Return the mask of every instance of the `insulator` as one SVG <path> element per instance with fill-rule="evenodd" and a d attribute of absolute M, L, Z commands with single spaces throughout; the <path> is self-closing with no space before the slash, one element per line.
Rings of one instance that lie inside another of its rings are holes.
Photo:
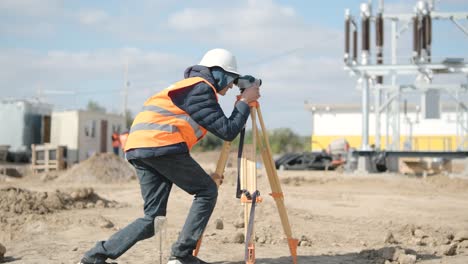
<path fill-rule="evenodd" d="M 350 50 L 350 19 L 348 18 L 346 18 L 345 23 L 345 61 L 346 63 L 349 56 Z"/>
<path fill-rule="evenodd" d="M 377 53 L 375 54 L 377 54 L 377 58 L 376 60 L 377 64 L 383 64 L 383 54 L 382 49 L 378 49 Z"/>
<path fill-rule="evenodd" d="M 377 84 L 383 84 L 383 76 L 377 76 L 376 81 Z"/>
<path fill-rule="evenodd" d="M 431 16 L 430 14 L 426 16 L 426 28 L 425 26 L 426 32 L 426 40 L 425 38 L 426 44 L 426 49 L 427 59 L 429 63 L 431 60 L 431 53 L 432 35 L 432 21 Z"/>
<path fill-rule="evenodd" d="M 379 65 L 383 64 L 383 49 L 378 47 L 377 55 L 377 59 L 376 61 L 377 65 Z M 377 76 L 377 80 L 376 80 L 378 84 L 382 84 L 383 82 L 383 76 Z"/>
<path fill-rule="evenodd" d="M 419 55 L 418 53 L 419 51 L 419 38 L 418 21 L 418 17 L 416 16 L 417 17 L 413 17 L 413 56 L 415 56 L 415 57 Z"/>
<path fill-rule="evenodd" d="M 383 51 L 384 31 L 384 23 L 382 13 L 379 13 L 376 18 L 376 22 L 375 26 L 376 30 L 376 44 L 377 48 L 376 53 L 376 62 L 378 65 L 383 64 Z M 383 84 L 383 76 L 377 76 L 376 81 L 379 84 Z"/>
<path fill-rule="evenodd" d="M 426 41 L 428 46 L 430 46 L 432 43 L 432 19 L 430 14 L 426 16 L 426 24 L 427 22 L 426 31 L 427 41 Z"/>
<path fill-rule="evenodd" d="M 417 33 L 418 45 L 418 49 L 417 51 L 418 57 L 421 57 L 422 53 L 422 48 L 424 44 L 423 31 L 424 33 L 423 26 L 423 19 L 420 17 L 418 17 L 417 20 L 418 24 L 417 25 Z"/>
<path fill-rule="evenodd" d="M 358 50 L 358 33 L 356 29 L 354 29 L 353 32 L 353 61 L 356 62 L 357 62 Z"/>
<path fill-rule="evenodd" d="M 370 50 L 370 19 L 366 19 L 366 29 L 367 27 L 366 34 L 366 43 L 367 49 L 365 50 Z"/>
<path fill-rule="evenodd" d="M 427 29 L 426 31 L 427 23 L 427 16 L 423 16 L 422 19 L 420 28 L 419 28 L 421 32 L 420 37 L 422 38 L 420 39 L 421 47 L 424 50 L 428 49 L 427 48 Z"/>
<path fill-rule="evenodd" d="M 362 50 L 365 51 L 369 51 L 370 45 L 370 33 L 369 35 L 370 23 L 369 18 L 365 17 L 363 17 L 362 20 L 362 35 L 361 33 L 362 39 Z"/>
<path fill-rule="evenodd" d="M 376 30 L 376 46 L 383 46 L 384 35 L 383 18 L 381 13 L 379 13 L 376 19 L 376 26 L 375 24 Z"/>

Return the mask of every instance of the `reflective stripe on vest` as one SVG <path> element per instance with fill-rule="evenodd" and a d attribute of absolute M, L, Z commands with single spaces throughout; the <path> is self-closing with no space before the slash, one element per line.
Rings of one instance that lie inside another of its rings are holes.
<path fill-rule="evenodd" d="M 146 101 L 141 112 L 136 116 L 131 128 L 125 147 L 125 152 L 131 149 L 140 148 L 157 147 L 170 145 L 185 142 L 190 150 L 206 133 L 206 129 L 197 124 L 188 114 L 173 103 L 169 95 L 170 92 L 189 87 L 201 82 L 208 84 L 213 90 L 217 99 L 216 90 L 209 82 L 202 78 L 198 77 L 194 77 L 185 79 L 172 85 L 160 92 L 154 95 Z"/>
<path fill-rule="evenodd" d="M 136 124 L 131 128 L 130 133 L 140 130 L 156 130 L 165 131 L 171 133 L 178 132 L 179 130 L 174 126 L 166 124 L 145 123 L 138 123 L 140 124 Z"/>
<path fill-rule="evenodd" d="M 199 126 L 190 116 L 181 114 L 175 114 L 167 110 L 157 106 L 153 105 L 149 105 L 143 107 L 142 111 L 149 111 L 157 113 L 165 116 L 177 118 L 182 119 L 188 122 L 193 129 L 198 139 L 199 138 L 203 136 L 203 132 L 201 130 Z M 169 128 L 164 125 L 161 125 L 162 128 L 158 130 L 163 130 L 169 132 L 174 132 L 178 131 L 176 126 L 174 127 L 170 126 Z M 148 128 L 151 129 L 159 129 L 156 127 L 152 128 Z M 165 129 L 176 129 L 171 131 Z M 157 125 L 155 124 L 147 124 L 150 125 Z M 139 124 L 142 125 L 144 124 Z M 143 128 L 138 128 L 141 129 Z"/>

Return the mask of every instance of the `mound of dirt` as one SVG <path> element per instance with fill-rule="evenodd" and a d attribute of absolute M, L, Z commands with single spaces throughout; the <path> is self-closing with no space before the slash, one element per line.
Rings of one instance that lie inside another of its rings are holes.
<path fill-rule="evenodd" d="M 88 159 L 76 165 L 58 177 L 56 181 L 65 182 L 84 182 L 88 183 L 90 182 L 105 183 L 126 182 L 136 178 L 136 174 L 134 168 L 125 160 L 111 153 L 96 153 Z"/>
<path fill-rule="evenodd" d="M 0 189 L 0 212 L 20 214 L 45 214 L 60 210 L 77 208 L 78 209 L 100 207 L 117 207 L 118 203 L 114 201 L 109 201 L 102 198 L 94 192 L 92 188 L 81 188 L 65 191 L 56 190 L 55 192 L 36 192 L 14 187 L 9 187 Z"/>

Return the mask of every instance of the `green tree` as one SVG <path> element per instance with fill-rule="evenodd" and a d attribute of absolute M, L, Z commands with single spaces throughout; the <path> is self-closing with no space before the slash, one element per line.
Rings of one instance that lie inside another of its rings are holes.
<path fill-rule="evenodd" d="M 209 151 L 213 150 L 220 149 L 223 143 L 223 140 L 222 140 L 216 136 L 209 132 L 208 132 L 206 136 L 193 148 L 193 151 Z"/>
<path fill-rule="evenodd" d="M 289 152 L 293 152 L 310 151 L 310 137 L 306 136 L 301 136 L 294 133 L 291 129 L 287 128 L 277 128 L 279 129 L 270 130 L 268 135 L 271 148 L 272 154 L 279 154 Z M 244 144 L 252 144 L 252 130 L 247 130 L 245 134 Z M 232 143 L 232 147 L 237 148 L 239 143 L 240 137 L 239 135 Z"/>
<path fill-rule="evenodd" d="M 90 100 L 87 104 L 86 109 L 90 111 L 99 112 L 105 113 L 106 111 L 105 107 L 102 106 L 97 103 L 96 101 Z"/>
<path fill-rule="evenodd" d="M 127 109 L 126 112 L 126 116 L 125 114 L 126 120 L 125 119 L 126 128 L 128 128 L 128 130 L 131 126 L 133 122 L 134 118 L 134 116 L 131 110 Z"/>
<path fill-rule="evenodd" d="M 295 152 L 310 151 L 310 137 L 306 136 L 301 136 L 294 133 L 291 129 L 287 128 L 280 128 L 270 131 L 269 137 L 272 154 L 280 154 L 288 152 Z M 209 132 L 193 149 L 195 151 L 203 151 L 220 150 L 224 141 Z M 252 130 L 246 130 L 244 140 L 244 144 L 252 144 Z M 239 144 L 240 139 L 240 135 L 233 140 L 231 145 L 231 149 L 237 149 Z"/>
<path fill-rule="evenodd" d="M 273 130 L 269 136 L 270 140 L 271 149 L 274 154 L 279 154 L 289 152 L 304 151 L 304 140 L 300 136 L 296 134 L 289 128 L 280 128 Z"/>
<path fill-rule="evenodd" d="M 305 152 L 310 152 L 312 147 L 311 142 L 311 137 L 309 136 L 301 136 L 301 140 L 303 143 L 303 149 L 301 149 Z"/>

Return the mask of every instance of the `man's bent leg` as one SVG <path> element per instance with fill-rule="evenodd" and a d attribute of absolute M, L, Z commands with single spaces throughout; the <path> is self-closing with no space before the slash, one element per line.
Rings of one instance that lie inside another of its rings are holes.
<path fill-rule="evenodd" d="M 152 237 L 154 233 L 154 218 L 147 216 L 137 219 L 133 222 L 113 235 L 106 241 L 101 241 L 97 242 L 95 246 L 89 251 L 85 253 L 85 259 L 89 261 L 96 261 L 96 263 L 104 262 L 107 258 L 116 259 L 124 253 L 130 248 L 138 241 Z"/>
<path fill-rule="evenodd" d="M 116 259 L 124 253 L 136 243 L 141 240 L 149 238 L 153 236 L 155 232 L 154 227 L 154 220 L 156 216 L 165 216 L 168 199 L 172 185 L 172 183 L 151 168 L 147 166 L 139 160 L 132 160 L 131 164 L 135 167 L 139 180 L 141 189 L 141 193 L 144 200 L 144 208 L 145 216 L 136 220 L 110 237 L 107 241 L 100 241 L 96 243 L 95 247 L 85 253 L 85 259 L 90 262 L 96 261 L 96 263 L 104 262 L 107 258 Z"/>
<path fill-rule="evenodd" d="M 186 192 L 195 196 L 184 226 L 177 240 L 172 247 L 172 255 L 180 257 L 184 257 L 191 254 L 195 248 L 198 240 L 201 236 L 210 218 L 215 206 L 218 193 L 217 187 L 215 183 L 207 173 L 201 168 L 197 162 L 192 159 L 188 153 L 184 154 L 170 155 L 160 157 L 152 163 L 147 160 L 142 160 L 154 165 L 156 170 Z"/>
<path fill-rule="evenodd" d="M 217 195 L 217 185 L 212 181 L 212 183 L 208 184 L 205 189 L 195 194 L 195 197 L 186 220 L 178 239 L 172 248 L 172 255 L 177 256 L 186 256 L 192 253 L 196 246 L 197 242 L 205 229 L 213 211 L 216 203 Z"/>

